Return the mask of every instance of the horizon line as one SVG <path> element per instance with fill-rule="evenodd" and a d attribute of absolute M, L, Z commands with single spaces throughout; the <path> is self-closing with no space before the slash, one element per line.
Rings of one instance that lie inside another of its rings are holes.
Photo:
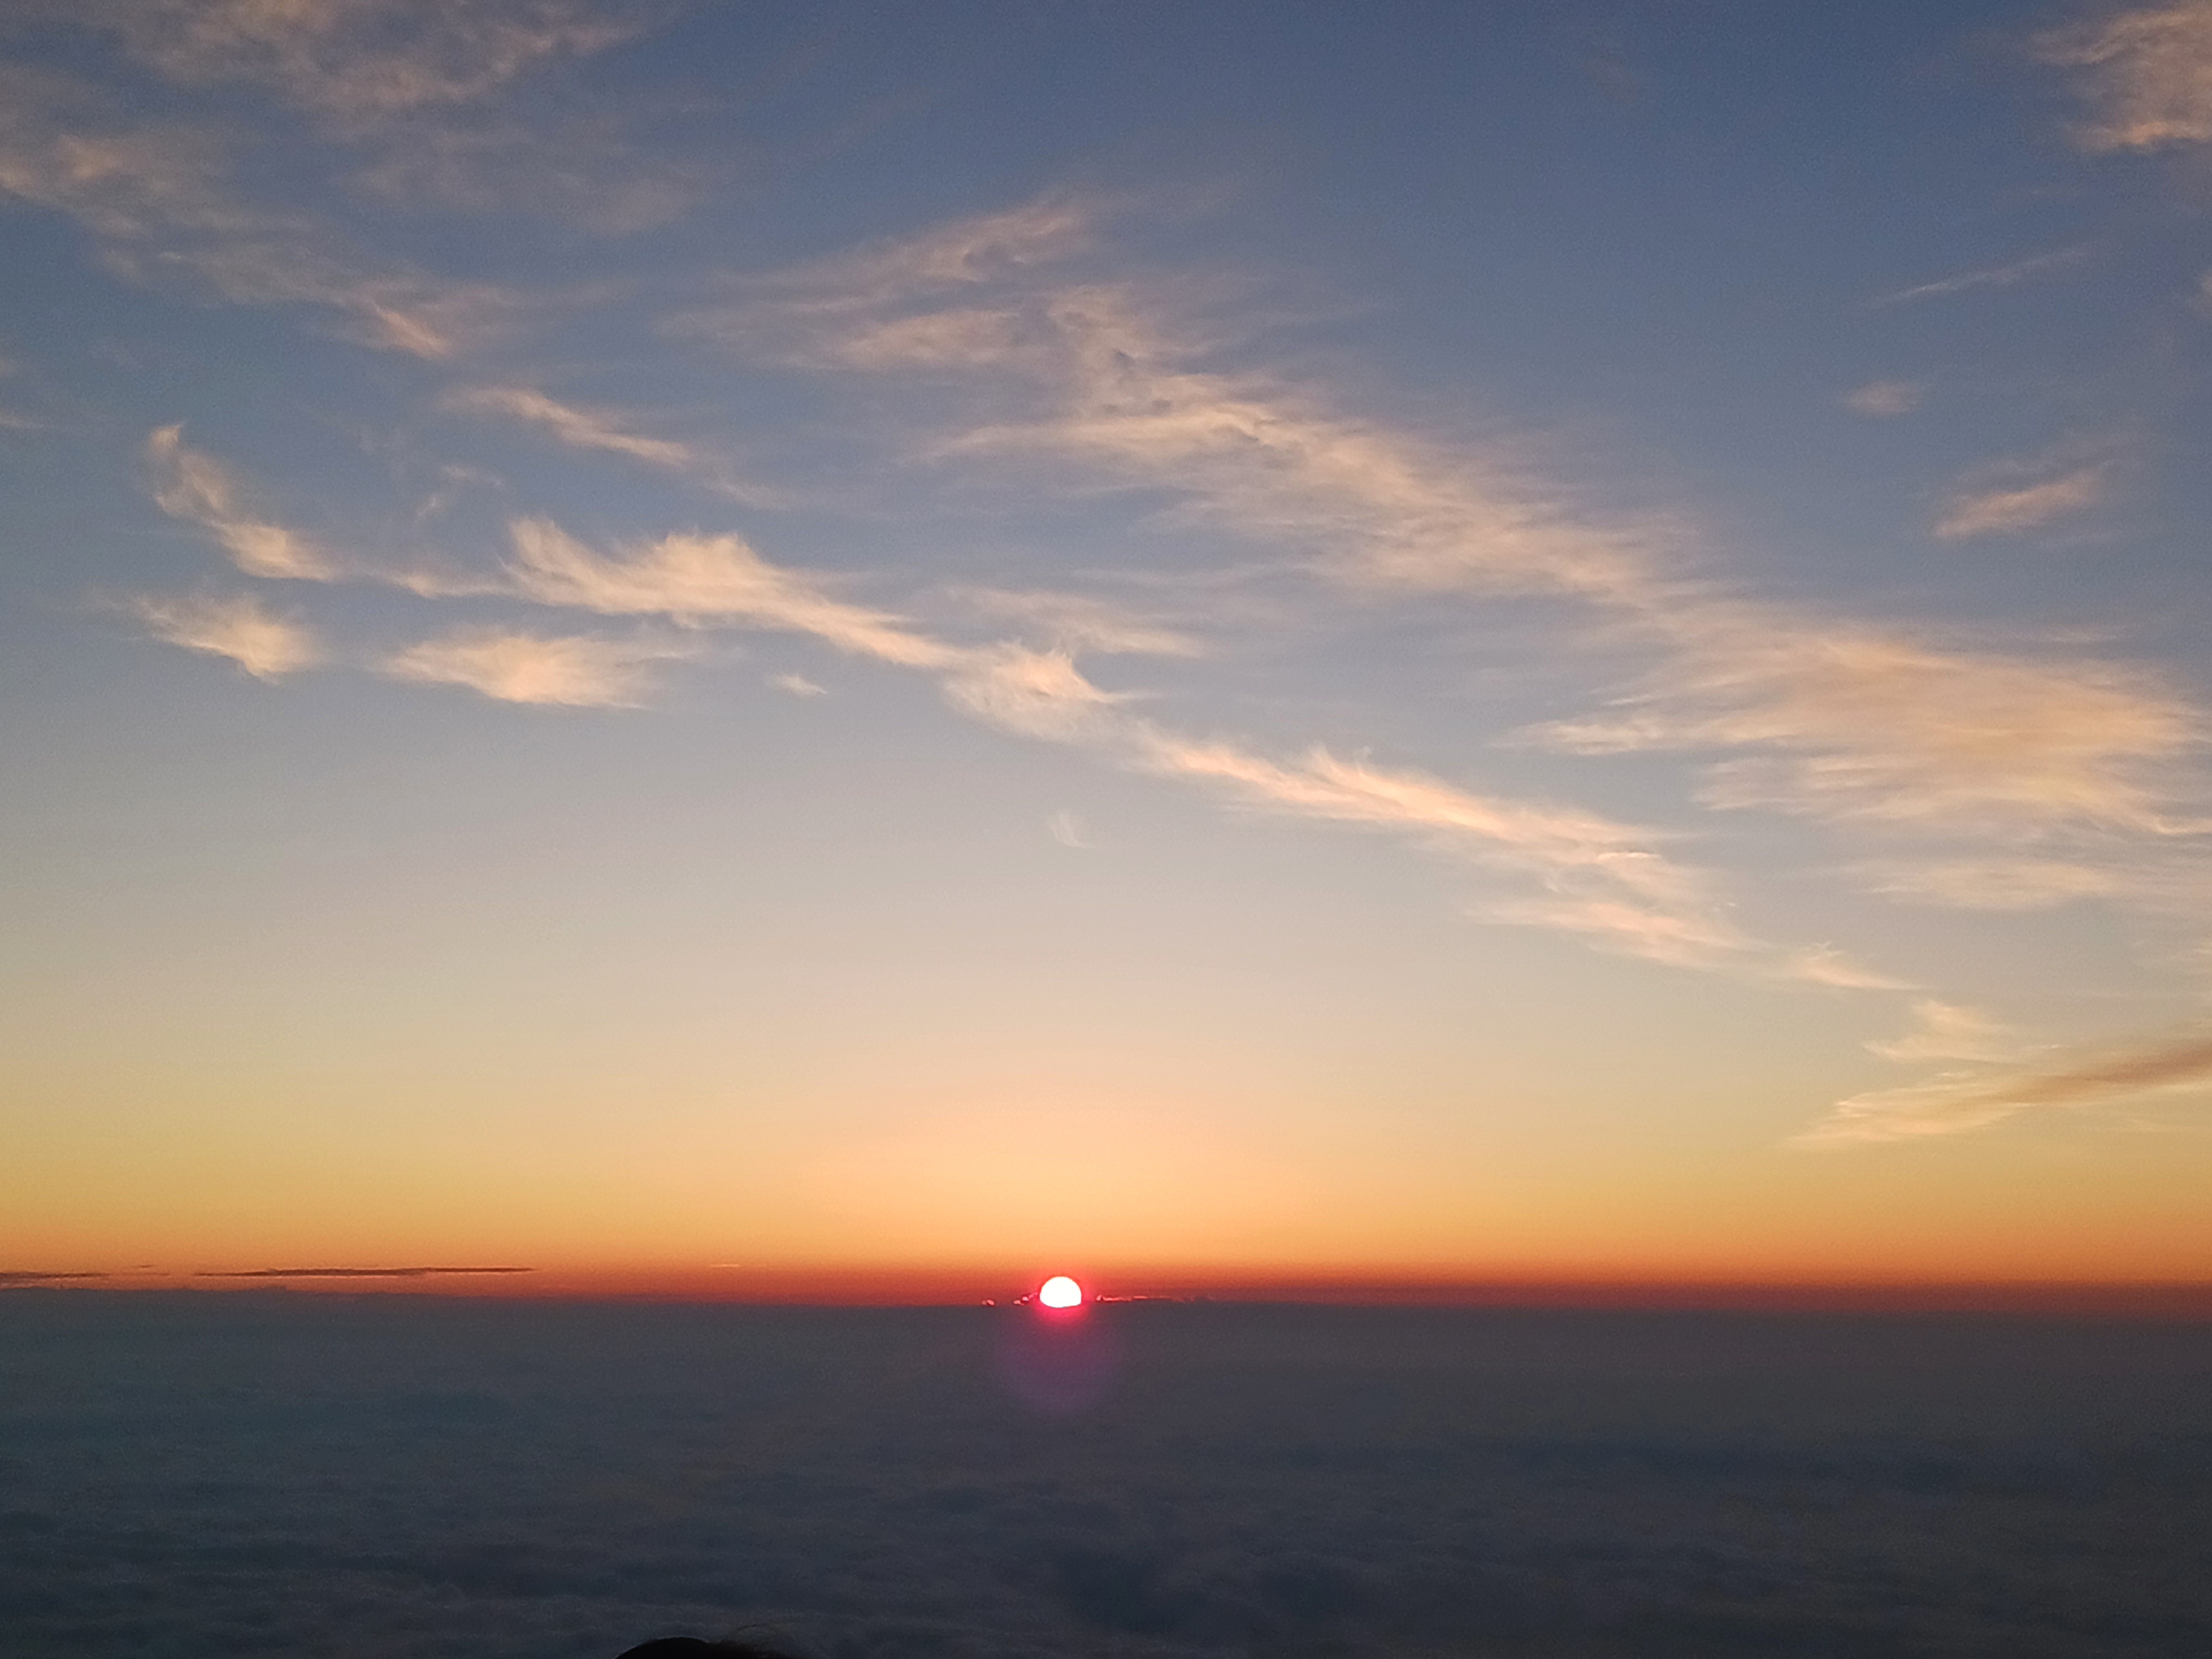
<path fill-rule="evenodd" d="M 1108 1273 L 1079 1274 L 1092 1303 L 1606 1310 L 1881 1313 L 1999 1313 L 2212 1318 L 2212 1279 L 1765 1277 L 1486 1276 L 1361 1273 Z M 765 1268 L 745 1271 L 692 1267 L 556 1269 L 506 1266 L 0 1272 L 0 1291 L 46 1290 L 105 1294 L 183 1292 L 434 1297 L 443 1300 L 639 1302 L 712 1305 L 845 1308 L 975 1307 L 1012 1304 L 1036 1288 L 1028 1278 L 987 1270 Z"/>

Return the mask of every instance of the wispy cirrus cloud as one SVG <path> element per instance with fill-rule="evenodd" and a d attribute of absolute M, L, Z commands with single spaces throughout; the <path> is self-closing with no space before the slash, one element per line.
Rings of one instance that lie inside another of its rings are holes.
<path fill-rule="evenodd" d="M 1566 927 L 1636 954 L 1702 967 L 1757 957 L 1761 948 L 1723 923 L 1701 878 L 1664 857 L 1651 834 L 1575 810 L 1480 796 L 1419 772 L 1387 769 L 1316 750 L 1294 763 L 1274 762 L 1228 741 L 1188 738 L 1132 713 L 1127 696 L 1096 687 L 1066 649 L 1040 650 L 1012 642 L 958 647 L 830 596 L 808 580 L 771 564 L 733 538 L 671 538 L 613 560 L 592 554 L 550 525 L 538 520 L 515 527 L 524 591 L 542 600 L 620 614 L 653 613 L 695 621 L 708 617 L 811 634 L 838 649 L 932 673 L 956 708 L 1014 735 L 1086 747 L 1128 769 L 1195 784 L 1249 807 L 1409 834 L 1452 856 L 1534 878 L 1553 895 L 1548 912 L 1538 902 L 1492 907 L 1496 919 Z"/>
<path fill-rule="evenodd" d="M 1589 603 L 1607 621 L 1611 638 L 1655 651 L 1660 661 L 1622 714 L 1553 722 L 1538 734 L 1555 746 L 1589 754 L 1670 748 L 1741 752 L 1711 763 L 1708 799 L 1717 805 L 1771 806 L 1844 824 L 2036 835 L 2062 825 L 2164 836 L 2197 823 L 2197 780 L 2173 770 L 2206 736 L 2203 713 L 2152 678 L 2112 665 L 1966 648 L 1893 628 L 1836 623 L 1734 597 L 1714 581 L 1688 578 L 1694 545 L 1679 525 L 1595 514 L 1506 453 L 1454 450 L 1328 410 L 1311 397 L 1247 377 L 1189 368 L 1188 334 L 1148 320 L 1141 295 L 1090 283 L 1049 289 L 1037 302 L 1065 342 L 1042 412 L 962 434 L 945 446 L 947 454 L 1048 453 L 1182 493 L 1188 509 L 1287 554 L 1296 568 L 1382 601 L 1422 593 L 1553 593 Z M 1984 503 L 1984 519 L 2056 509 L 2090 487 L 2064 473 L 2033 503 Z"/>
<path fill-rule="evenodd" d="M 902 619 L 838 599 L 820 579 L 771 562 L 736 536 L 673 535 L 605 556 L 592 550 L 546 520 L 514 524 L 513 592 L 542 604 L 623 616 L 654 615 L 694 626 L 717 623 L 807 634 L 840 651 L 929 674 L 957 710 L 1012 735 L 1085 748 L 1126 769 L 1190 783 L 1250 808 L 1398 832 L 1467 863 L 1534 880 L 1548 898 L 1492 906 L 1494 919 L 1562 927 L 1634 954 L 1690 965 L 1793 976 L 1788 963 L 1725 923 L 1703 877 L 1667 859 L 1652 833 L 1568 808 L 1483 796 L 1417 771 L 1384 769 L 1316 749 L 1295 762 L 1275 762 L 1234 743 L 1180 734 L 1136 713 L 1132 696 L 1093 684 L 1067 648 L 1041 649 L 1010 641 L 967 647 L 939 640 Z"/>
<path fill-rule="evenodd" d="M 937 453 L 947 458 L 1059 457 L 1115 476 L 1182 492 L 1185 510 L 1271 544 L 1313 574 L 1341 585 L 1407 593 L 1474 589 L 1626 600 L 1649 592 L 1672 537 L 1668 526 L 1607 521 L 1540 485 L 1506 455 L 1444 448 L 1373 422 L 1335 413 L 1315 397 L 1257 375 L 1233 375 L 1193 367 L 1204 339 L 1153 314 L 1144 296 L 1127 285 L 1092 284 L 1054 289 L 1038 305 L 1056 337 L 1046 410 L 968 430 L 944 442 Z"/>
<path fill-rule="evenodd" d="M 637 38 L 690 7 L 688 0 L 17 0 L 13 10 L 28 20 L 105 34 L 173 86 L 193 90 L 254 88 L 309 118 L 315 138 L 343 148 L 347 181 L 356 191 L 404 208 L 474 215 L 532 214 L 597 234 L 623 234 L 667 222 L 692 204 L 712 168 L 649 154 L 624 137 L 625 120 L 602 112 L 519 114 L 503 105 L 515 83 L 556 64 L 586 58 Z"/>
<path fill-rule="evenodd" d="M 963 587 L 952 596 L 981 615 L 1026 625 L 1060 647 L 1081 653 L 1118 654 L 1191 658 L 1205 655 L 1205 646 L 1191 634 L 1093 595 L 1053 591 L 1015 591 L 982 587 Z"/>
<path fill-rule="evenodd" d="M 1948 1060 L 2000 1063 L 2015 1060 L 2020 1045 L 2008 1029 L 1980 1010 L 1928 998 L 1913 1005 L 1913 1027 L 1901 1036 L 1869 1042 L 1865 1047 L 1881 1057 L 1900 1062 Z"/>
<path fill-rule="evenodd" d="M 2021 839 L 2064 832 L 2152 838 L 2193 833 L 2182 762 L 2203 739 L 2198 712 L 2145 677 L 2088 660 L 2057 664 L 1756 605 L 1682 574 L 1695 545 L 1678 525 L 1593 514 L 1507 453 L 1443 445 L 1331 410 L 1312 393 L 1199 365 L 1210 345 L 1130 285 L 1056 281 L 1050 264 L 1088 245 L 1095 215 L 1060 199 L 757 281 L 737 313 L 685 320 L 744 349 L 827 361 L 888 319 L 992 308 L 1018 313 L 1026 348 L 992 399 L 1028 398 L 1021 417 L 966 426 L 927 446 L 943 461 L 1048 459 L 1176 494 L 1178 508 L 1273 548 L 1283 568 L 1378 604 L 1422 594 L 1549 594 L 1594 606 L 1614 636 L 1656 653 L 1658 666 L 1610 714 L 1550 723 L 1531 734 L 1553 747 L 1580 753 L 1705 750 L 1711 805 L 1774 807 L 1844 827 Z M 836 583 L 771 563 L 735 536 L 678 535 L 598 553 L 544 520 L 524 520 L 496 586 L 538 604 L 708 626 L 764 627 L 810 634 L 844 651 L 924 672 L 962 711 L 1014 732 L 1096 748 L 1121 764 L 1183 778 L 1228 798 L 1331 821 L 1388 821 L 1411 834 L 1500 848 L 1510 839 L 1434 823 L 1402 795 L 1389 814 L 1370 799 L 1356 813 L 1335 761 L 1290 763 L 1166 732 L 1082 673 L 1077 657 L 1115 645 L 1100 617 L 1024 600 L 1033 641 L 956 646 L 891 612 L 845 599 Z M 1543 900 L 1500 901 L 1517 916 L 1638 943 L 1632 948 L 1842 986 L 1897 983 L 1838 957 L 1777 952 L 1741 939 L 1708 902 L 1586 883 L 1592 866 L 1521 852 L 1547 874 Z"/>
<path fill-rule="evenodd" d="M 1613 951 L 1674 965 L 1791 976 L 1773 953 L 1728 923 L 1707 877 L 1665 856 L 1656 834 L 1573 808 L 1474 793 L 1427 774 L 1338 757 L 1318 746 L 1291 763 L 1273 760 L 1231 743 L 1189 738 L 1141 723 L 1126 736 L 1134 769 L 1207 787 L 1245 807 L 1407 835 L 1449 857 L 1532 879 L 1540 890 L 1536 895 L 1493 897 L 1477 905 L 1476 915 L 1492 921 L 1566 930 Z"/>
<path fill-rule="evenodd" d="M 907 305 L 917 296 L 970 289 L 1065 258 L 1092 243 L 1109 205 L 1099 198 L 1052 191 L 1016 207 L 958 219 L 908 236 L 888 238 L 823 258 L 791 266 L 749 282 L 747 288 L 806 313 L 850 315 Z"/>
<path fill-rule="evenodd" d="M 1673 963 L 1801 978 L 1778 956 L 1725 924 L 1703 878 L 1666 858 L 1654 834 L 1571 809 L 1479 795 L 1418 771 L 1384 769 L 1315 750 L 1295 762 L 1276 762 L 1226 740 L 1189 738 L 1137 714 L 1132 696 L 1094 685 L 1067 649 L 1040 649 L 1011 641 L 970 646 L 944 641 L 898 617 L 840 599 L 821 578 L 770 562 L 737 536 L 676 535 L 605 555 L 592 550 L 546 520 L 521 520 L 511 526 L 514 554 L 506 568 L 509 593 L 545 605 L 612 616 L 658 617 L 690 626 L 738 626 L 808 635 L 839 651 L 928 674 L 956 710 L 1012 735 L 1084 748 L 1122 768 L 1193 784 L 1249 808 L 1401 833 L 1467 864 L 1534 880 L 1548 899 L 1499 902 L 1479 912 L 1497 920 L 1565 927 L 1616 949 Z M 406 677 L 512 690 L 510 665 L 536 658 L 510 637 L 483 633 L 412 649 Z"/>
<path fill-rule="evenodd" d="M 1922 381 L 1898 379 L 1884 379 L 1866 382 L 1844 395 L 1840 401 L 1849 411 L 1872 418 L 1896 417 L 1912 412 L 1920 406 L 1926 390 Z"/>
<path fill-rule="evenodd" d="M 527 1273 L 535 1270 L 523 1266 L 411 1266 L 394 1267 L 318 1267 L 198 1271 L 195 1278 L 238 1279 L 409 1279 L 453 1275 L 509 1275 Z"/>
<path fill-rule="evenodd" d="M 958 653 L 890 615 L 837 598 L 826 580 L 772 563 L 737 535 L 674 534 L 609 554 L 596 553 L 545 519 L 523 519 L 511 524 L 512 556 L 505 568 L 512 592 L 538 603 L 623 616 L 661 616 L 683 623 L 727 623 L 814 635 L 841 650 L 909 667 L 940 668 L 956 662 Z"/>
<path fill-rule="evenodd" d="M 222 462 L 184 443 L 180 424 L 157 428 L 148 440 L 144 452 L 157 477 L 154 499 L 167 514 L 206 528 L 244 574 L 267 578 L 327 581 L 339 579 L 341 568 L 332 556 L 300 532 L 249 507 L 239 480 Z"/>
<path fill-rule="evenodd" d="M 1875 307 L 1887 307 L 1984 289 L 2004 289 L 2079 266 L 2095 252 L 2094 244 L 2080 243 L 1996 264 L 1975 268 L 1881 295 L 1867 303 Z"/>
<path fill-rule="evenodd" d="M 202 527 L 242 573 L 262 578 L 328 583 L 364 581 L 392 586 L 426 599 L 457 599 L 509 593 L 512 587 L 502 577 L 413 566 L 382 565 L 336 553 L 314 537 L 282 520 L 259 502 L 258 494 L 225 462 L 184 441 L 180 424 L 155 429 L 144 447 L 156 504 L 171 516 Z"/>
<path fill-rule="evenodd" d="M 972 295 L 1067 257 L 1091 244 L 1104 207 L 1095 200 L 1054 193 L 1014 209 L 979 216 L 738 282 L 731 299 L 673 314 L 663 326 L 678 337 L 703 337 L 731 348 L 787 362 L 873 371 L 997 369 L 1027 362 L 1052 343 L 1024 307 L 976 302 Z"/>
<path fill-rule="evenodd" d="M 2212 142 L 2212 0 L 2180 0 L 2172 3 L 2113 11 L 2081 24 L 2046 33 L 2036 42 L 2040 54 L 2049 63 L 2080 71 L 2084 94 L 2094 113 L 2074 130 L 2077 143 L 2092 152 L 2150 149 Z"/>
<path fill-rule="evenodd" d="M 1216 337 L 1144 283 L 1071 279 L 1060 265 L 1091 248 L 1114 204 L 1057 193 L 1022 206 L 747 280 L 732 305 L 678 313 L 665 326 L 749 356 L 897 374 L 963 366 L 990 386 L 982 401 L 1004 416 L 962 424 L 973 405 L 957 398 L 934 402 L 945 428 L 921 440 L 920 452 L 943 462 L 1010 465 L 1053 459 L 1125 482 L 1179 491 L 1183 514 L 1214 518 L 1331 580 L 1408 592 L 1472 587 L 1626 598 L 1656 580 L 1655 556 L 1679 550 L 1670 526 L 1612 522 L 1534 483 L 1524 466 L 1503 453 L 1443 446 L 1328 408 L 1322 399 L 1260 374 L 1233 374 L 1200 366 Z M 928 345 L 887 349 L 886 330 Z"/>
<path fill-rule="evenodd" d="M 1686 637 L 1620 713 L 1555 722 L 1532 735 L 1553 747 L 1589 754 L 1671 749 L 1753 751 L 1710 766 L 1707 796 L 1716 805 L 1774 807 L 1801 816 L 1869 826 L 2019 838 L 2074 830 L 2162 837 L 2203 831 L 2189 777 L 2175 769 L 2201 749 L 2208 734 L 2203 712 L 2149 675 L 2100 661 L 1965 651 L 1876 629 L 1820 624 L 1756 608 L 1705 606 L 1671 619 Z"/>
<path fill-rule="evenodd" d="M 831 337 L 835 348 L 829 356 L 840 366 L 866 371 L 908 370 L 970 372 L 1008 367 L 1035 353 L 1038 345 L 1036 335 L 1017 310 L 970 307 L 881 320 Z"/>
<path fill-rule="evenodd" d="M 27 203 L 67 213 L 100 237 L 118 240 L 148 237 L 158 231 L 215 234 L 241 232 L 254 224 L 257 216 L 236 200 L 228 188 L 228 150 L 213 132 L 178 123 L 132 122 L 101 92 L 58 72 L 0 60 L 0 191 Z"/>
<path fill-rule="evenodd" d="M 1366 761 L 1345 759 L 1319 747 L 1290 764 L 1262 760 L 1232 744 L 1186 739 L 1166 732 L 1146 732 L 1140 755 L 1150 768 L 1164 775 L 1205 781 L 1255 805 L 1344 823 L 1427 831 L 1452 845 L 1478 848 L 1503 860 L 1523 860 L 1547 871 L 1590 872 L 1610 886 L 1670 902 L 1692 897 L 1698 881 L 1658 852 L 1652 834 L 1578 810 L 1480 797 L 1422 772 L 1379 768 Z"/>
<path fill-rule="evenodd" d="M 2109 461 L 2071 466 L 2050 476 L 2037 477 L 2034 465 L 2007 467 L 1992 475 L 1985 471 L 1977 475 L 1977 481 L 1963 483 L 1948 496 L 1930 530 L 1938 540 L 1953 541 L 1988 535 L 2021 533 L 2097 505 L 2109 494 L 2114 471 Z"/>
<path fill-rule="evenodd" d="M 1476 907 L 1478 918 L 1502 925 L 1530 927 L 1578 935 L 1601 950 L 1677 967 L 1710 969 L 1724 966 L 1747 971 L 1753 945 L 1741 933 L 1710 914 L 1669 909 L 1613 897 L 1564 896 L 1500 900 Z M 1784 971 L 1776 977 L 1800 977 Z"/>
<path fill-rule="evenodd" d="M 185 125 L 136 122 L 106 99 L 63 76 L 0 64 L 0 194 L 67 215 L 96 238 L 106 264 L 134 281 L 186 286 L 238 304 L 311 307 L 337 315 L 340 332 L 364 345 L 435 361 L 447 358 L 507 327 L 518 308 L 514 297 L 485 283 L 447 281 L 362 255 L 327 227 L 308 216 L 254 208 L 233 189 L 228 148 L 211 132 Z"/>
<path fill-rule="evenodd" d="M 2130 884 L 2127 876 L 2106 866 L 2058 857 L 1981 857 L 1876 862 L 1863 868 L 1860 877 L 1875 891 L 1958 908 L 1999 911 L 2031 911 L 2124 891 Z"/>
<path fill-rule="evenodd" d="M 517 295 L 488 283 L 447 281 L 404 270 L 378 269 L 316 244 L 323 239 L 312 228 L 264 228 L 256 234 L 228 237 L 206 245 L 163 247 L 147 258 L 129 248 L 111 249 L 112 261 L 150 281 L 179 272 L 198 280 L 223 300 L 240 305 L 311 307 L 337 314 L 335 332 L 360 345 L 436 362 L 452 359 L 512 331 L 526 307 Z"/>
<path fill-rule="evenodd" d="M 1194 334 L 1151 319 L 1145 299 L 1126 285 L 1050 286 L 1033 303 L 1062 342 L 1038 411 L 957 434 L 939 449 L 948 457 L 1049 455 L 1181 493 L 1187 510 L 1271 547 L 1310 574 L 1379 600 L 1434 592 L 1560 594 L 1595 606 L 1618 641 L 1643 644 L 1661 659 L 1625 715 L 1555 721 L 1538 734 L 1553 745 L 1588 754 L 1672 748 L 1742 751 L 1711 763 L 1708 799 L 1717 805 L 1772 806 L 1838 823 L 2036 833 L 2063 822 L 2163 836 L 2191 817 L 2169 804 L 2173 765 L 2202 741 L 2202 714 L 2148 678 L 2089 660 L 2057 665 L 1871 626 L 1837 623 L 1737 599 L 1713 582 L 1687 578 L 1694 542 L 1679 525 L 1592 514 L 1509 453 L 1442 446 L 1327 410 L 1314 398 L 1267 380 L 1190 368 Z M 2021 488 L 2055 485 L 2025 501 L 1962 504 L 1954 528 L 2055 512 L 2103 483 L 2101 460 L 2082 478 L 2033 479 Z M 824 321 L 833 331 L 854 325 L 842 313 Z"/>
<path fill-rule="evenodd" d="M 1924 1139 L 1969 1133 L 2033 1109 L 2091 1107 L 2157 1091 L 2196 1089 L 2212 1083 L 2212 1039 L 2194 1033 L 2137 1048 L 2100 1053 L 2075 1060 L 2000 1069 L 1948 1073 L 1924 1082 L 1852 1097 L 1838 1103 L 1829 1116 L 1796 1137 L 1794 1145 L 1813 1148 Z"/>
<path fill-rule="evenodd" d="M 912 325 L 941 310 L 1005 316 L 1020 353 L 979 352 L 986 418 L 961 425 L 958 399 L 921 451 L 946 465 L 986 463 L 1023 475 L 1044 464 L 1170 494 L 1172 516 L 1226 530 L 1261 547 L 1272 565 L 1379 606 L 1442 596 L 1548 595 L 1587 605 L 1608 649 L 1646 652 L 1655 664 L 1608 711 L 1540 724 L 1523 738 L 1583 755 L 1674 750 L 1698 755 L 1709 806 L 1778 810 L 1863 836 L 1913 839 L 1919 865 L 1942 863 L 1942 843 L 2067 840 L 2075 863 L 2130 871 L 2166 842 L 2204 830 L 2203 711 L 2154 676 L 2086 655 L 1961 644 L 1933 629 L 1850 623 L 1742 597 L 1702 574 L 1700 539 L 1682 522 L 1594 510 L 1508 444 L 1448 444 L 1334 410 L 1322 398 L 1264 374 L 1213 368 L 1219 335 L 1179 315 L 1179 300 L 1134 283 L 1073 279 L 1054 264 L 1085 248 L 1080 234 L 1028 241 L 1024 260 L 942 260 L 927 246 L 870 250 L 860 282 L 834 261 L 780 276 L 775 337 L 741 328 L 717 336 L 734 349 L 855 367 L 849 346 L 892 318 Z M 2048 474 L 1990 477 L 1990 488 L 2057 487 L 2021 501 L 1960 502 L 1954 530 L 2056 512 L 2103 486 L 2110 458 L 2078 453 L 2039 462 Z M 1922 286 L 1932 290 L 2014 283 L 2087 256 L 2086 246 Z M 1844 965 L 1837 970 L 1858 983 L 1895 981 Z M 817 295 L 809 277 L 833 272 Z"/>
<path fill-rule="evenodd" d="M 1908 990 L 1917 988 L 1910 982 L 1865 965 L 1832 945 L 1823 944 L 1794 950 L 1784 956 L 1778 976 L 1839 990 Z"/>
<path fill-rule="evenodd" d="M 690 471 L 699 465 L 700 458 L 692 447 L 676 441 L 650 436 L 630 430 L 625 416 L 609 411 L 584 409 L 558 402 L 534 387 L 514 386 L 480 386 L 459 388 L 443 397 L 441 406 L 451 411 L 507 418 L 539 428 L 571 447 L 617 453 L 670 471 Z"/>
<path fill-rule="evenodd" d="M 1129 694 L 1108 692 L 1091 683 L 1082 672 L 1072 654 L 1063 650 L 1036 650 L 1016 641 L 953 650 L 938 667 L 945 695 L 954 707 L 1002 731 L 1049 741 L 1102 746 L 1122 740 L 1129 729 L 1117 714 L 1131 699 Z"/>
<path fill-rule="evenodd" d="M 672 7 L 618 0 L 70 0 L 72 19 L 117 36 L 126 50 L 167 77 L 189 87 L 240 82 L 265 87 L 303 110 L 339 124 L 359 125 L 477 100 L 546 62 L 596 52 L 633 38 Z"/>
<path fill-rule="evenodd" d="M 544 635 L 491 625 L 460 629 L 404 647 L 383 658 L 376 666 L 387 678 L 419 684 L 462 686 L 500 702 L 575 708 L 634 708 L 642 707 L 656 688 L 652 665 L 696 655 L 695 648 L 674 641 L 611 639 L 587 635 Z"/>
<path fill-rule="evenodd" d="M 127 601 L 127 609 L 155 638 L 181 648 L 225 657 L 255 678 L 270 682 L 316 664 L 325 654 L 315 634 L 304 622 L 271 611 L 253 594 L 227 596 L 199 595 L 173 597 L 140 595 Z"/>
<path fill-rule="evenodd" d="M 702 445 L 637 430 L 635 416 L 626 412 L 574 405 L 554 398 L 534 386 L 480 385 L 456 388 L 441 398 L 440 406 L 448 411 L 512 421 L 541 431 L 568 447 L 621 455 L 664 471 L 689 475 L 721 495 L 760 507 L 788 505 L 787 493 L 741 477 L 726 459 Z"/>

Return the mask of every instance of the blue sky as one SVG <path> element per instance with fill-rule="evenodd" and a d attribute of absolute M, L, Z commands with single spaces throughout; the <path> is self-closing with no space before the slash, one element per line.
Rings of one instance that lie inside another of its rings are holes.
<path fill-rule="evenodd" d="M 1705 1273 L 2200 1274 L 2207 965 L 2205 371 L 2212 334 L 2212 6 L 878 6 L 167 1 L 18 9 L 0 39 L 0 386 L 10 1042 L 40 1199 L 11 1249 L 45 1260 L 252 1262 L 275 1249 L 553 1249 L 578 1209 L 636 1204 L 679 1219 L 578 1249 L 641 1261 L 1026 1259 Z M 716 1214 L 705 1171 L 734 1167 L 776 1194 L 753 1232 Z M 472 1233 L 449 1210 L 499 1169 L 513 1178 Z"/>

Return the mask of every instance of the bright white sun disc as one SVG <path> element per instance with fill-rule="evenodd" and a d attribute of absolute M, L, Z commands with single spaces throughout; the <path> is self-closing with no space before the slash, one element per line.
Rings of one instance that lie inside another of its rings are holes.
<path fill-rule="evenodd" d="M 1044 1306 L 1055 1309 L 1067 1309 L 1079 1306 L 1084 1299 L 1084 1291 L 1074 1279 L 1063 1274 L 1049 1278 L 1037 1291 L 1037 1301 Z"/>

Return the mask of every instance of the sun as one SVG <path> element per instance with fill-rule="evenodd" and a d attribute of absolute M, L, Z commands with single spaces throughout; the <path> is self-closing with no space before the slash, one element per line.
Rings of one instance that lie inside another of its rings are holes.
<path fill-rule="evenodd" d="M 1054 1309 L 1071 1309 L 1079 1306 L 1085 1297 L 1083 1289 L 1073 1279 L 1065 1275 L 1056 1275 L 1046 1280 L 1038 1291 L 1036 1299 L 1044 1307 Z"/>

